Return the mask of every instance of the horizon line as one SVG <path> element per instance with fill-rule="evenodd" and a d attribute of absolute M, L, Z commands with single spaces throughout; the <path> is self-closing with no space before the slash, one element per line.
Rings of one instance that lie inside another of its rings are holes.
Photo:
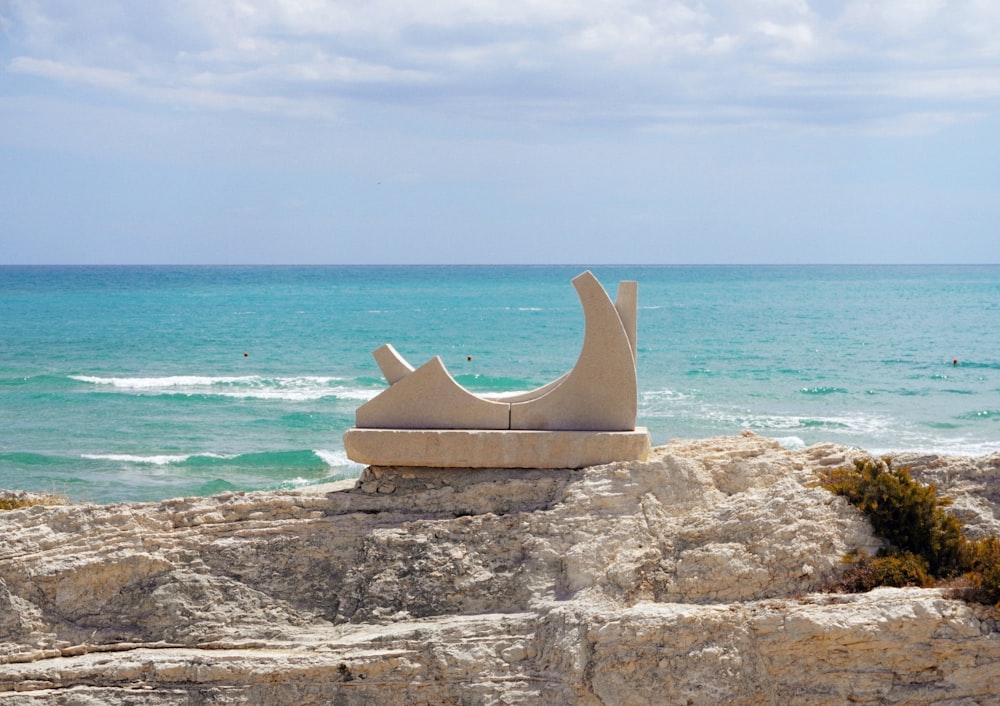
<path fill-rule="evenodd" d="M 499 267 L 692 267 L 955 267 L 986 267 L 999 266 L 1000 262 L 752 262 L 731 262 L 625 263 L 602 262 L 580 263 L 483 263 L 479 262 L 439 263 L 300 263 L 296 262 L 276 263 L 218 263 L 214 262 L 194 263 L 157 263 L 145 262 L 123 263 L 56 263 L 30 262 L 26 263 L 0 263 L 0 268 L 29 268 L 60 267 L 71 268 L 102 267 L 106 268 L 147 267 L 179 268 L 183 267 L 284 268 L 296 267 L 307 268 L 346 267 Z"/>

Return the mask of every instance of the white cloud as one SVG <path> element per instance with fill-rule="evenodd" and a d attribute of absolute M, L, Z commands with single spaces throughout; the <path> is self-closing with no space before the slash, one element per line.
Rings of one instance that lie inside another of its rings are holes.
<path fill-rule="evenodd" d="M 192 85 L 224 87 L 235 90 L 242 86 L 269 85 L 322 84 L 335 85 L 354 84 L 391 83 L 399 84 L 418 83 L 428 78 L 424 72 L 408 70 L 398 70 L 387 66 L 367 63 L 348 57 L 329 57 L 320 51 L 311 57 L 280 62 L 256 64 L 243 71 L 215 72 L 206 71 L 190 77 Z"/>
<path fill-rule="evenodd" d="M 947 6 L 945 0 L 855 0 L 848 4 L 844 17 L 845 23 L 871 32 L 891 36 L 900 36 L 911 35 L 927 28 L 930 23 L 936 23 Z"/>
<path fill-rule="evenodd" d="M 995 113 L 999 106 L 997 61 L 1000 57 L 1000 4 L 989 0 L 852 0 L 836 7 L 813 0 L 593 0 L 585 4 L 568 0 L 373 0 L 364 3 L 316 0 L 232 0 L 142 3 L 87 3 L 14 0 L 3 21 L 18 38 L 8 71 L 194 108 L 327 116 L 345 111 L 353 101 L 417 101 L 426 106 L 466 104 L 468 113 L 507 120 L 620 121 L 628 124 L 659 123 L 659 115 L 689 116 L 698 125 L 721 116 L 754 115 L 775 122 L 827 122 L 844 95 L 885 105 L 886 114 Z"/>
<path fill-rule="evenodd" d="M 336 114 L 330 107 L 314 100 L 300 99 L 293 100 L 276 96 L 243 95 L 196 87 L 198 80 L 192 80 L 191 86 L 171 87 L 146 85 L 135 76 L 121 71 L 60 63 L 54 61 L 17 57 L 9 63 L 8 70 L 13 73 L 31 75 L 77 85 L 93 86 L 113 90 L 118 93 L 189 109 L 226 110 L 238 110 L 250 113 L 277 114 L 292 117 L 324 116 L 331 119 Z"/>
<path fill-rule="evenodd" d="M 896 95 L 907 98 L 974 102 L 989 101 L 1000 101 L 1000 71 L 981 69 L 940 69 L 900 75 L 886 88 Z"/>
<path fill-rule="evenodd" d="M 959 114 L 952 112 L 915 112 L 898 115 L 880 117 L 867 124 L 864 128 L 865 133 L 873 136 L 894 137 L 913 137 L 933 134 L 943 129 L 963 124 L 984 116 L 973 114 Z"/>
<path fill-rule="evenodd" d="M 119 70 L 65 63 L 48 59 L 38 59 L 27 57 L 16 57 L 8 65 L 8 70 L 13 73 L 31 75 L 68 83 L 81 84 L 114 89 L 133 89 L 136 85 L 135 76 Z"/>

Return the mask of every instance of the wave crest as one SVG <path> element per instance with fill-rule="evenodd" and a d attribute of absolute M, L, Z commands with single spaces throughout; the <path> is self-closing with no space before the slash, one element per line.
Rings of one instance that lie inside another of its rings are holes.
<path fill-rule="evenodd" d="M 315 400 L 329 397 L 347 400 L 367 401 L 377 394 L 378 390 L 347 385 L 344 378 L 325 376 L 268 377 L 260 376 L 208 376 L 186 375 L 151 377 L 105 377 L 82 375 L 73 375 L 71 379 L 96 386 L 103 386 L 138 394 L 181 395 L 198 395 L 236 398 L 299 401 Z"/>
<path fill-rule="evenodd" d="M 176 466 L 198 467 L 225 466 L 239 467 L 244 469 L 277 467 L 289 469 L 296 468 L 313 468 L 317 467 L 340 468 L 359 465 L 350 461 L 343 450 L 316 449 L 310 450 L 268 451 L 233 454 L 202 452 L 186 454 L 137 454 L 115 453 L 85 453 L 80 456 L 88 460 L 113 462 L 131 465 Z"/>

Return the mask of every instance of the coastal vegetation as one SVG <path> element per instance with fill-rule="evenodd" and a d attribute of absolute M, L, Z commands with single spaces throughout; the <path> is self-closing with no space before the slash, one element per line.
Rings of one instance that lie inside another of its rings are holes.
<path fill-rule="evenodd" d="M 0 511 L 15 510 L 39 505 L 50 506 L 67 504 L 67 500 L 59 495 L 48 493 L 32 493 L 21 491 L 0 491 Z"/>
<path fill-rule="evenodd" d="M 879 586 L 949 586 L 966 599 L 1000 606 L 1000 538 L 994 535 L 971 539 L 964 534 L 962 521 L 947 511 L 951 503 L 948 498 L 938 497 L 936 486 L 921 484 L 912 478 L 908 467 L 893 467 L 891 458 L 866 458 L 855 459 L 853 466 L 836 468 L 821 474 L 821 484 L 832 492 L 845 498 L 867 516 L 876 534 L 888 543 L 873 557 L 862 551 L 851 552 L 844 559 L 852 565 L 832 588 L 852 592 L 863 592 Z"/>

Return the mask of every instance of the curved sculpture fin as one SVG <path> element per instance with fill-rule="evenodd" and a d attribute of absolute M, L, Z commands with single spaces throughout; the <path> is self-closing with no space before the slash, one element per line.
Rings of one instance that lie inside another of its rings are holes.
<path fill-rule="evenodd" d="M 620 281 L 615 303 L 615 308 L 621 320 L 627 336 L 632 353 L 634 363 L 637 359 L 637 285 L 637 281 Z"/>
<path fill-rule="evenodd" d="M 585 321 L 584 343 L 578 360 L 570 371 L 551 383 L 527 392 L 508 396 L 480 397 L 468 391 L 454 380 L 437 356 L 415 370 L 389 343 L 372 353 L 391 387 L 357 409 L 356 424 L 359 428 L 405 429 L 454 429 L 584 431 L 630 431 L 635 429 L 637 408 L 636 358 L 637 286 L 635 282 L 621 282 L 614 303 L 591 272 L 586 271 L 572 280 L 584 311 Z"/>
<path fill-rule="evenodd" d="M 511 404 L 511 428 L 523 430 L 582 430 L 625 431 L 634 429 L 637 411 L 637 393 L 636 370 L 633 344 L 628 329 L 634 330 L 635 314 L 623 318 L 593 274 L 587 271 L 572 280 L 584 309 L 585 321 L 585 335 L 582 351 L 572 370 L 551 391 L 535 399 Z M 635 310 L 635 297 L 626 286 L 624 293 L 619 292 L 619 301 L 626 312 Z"/>

